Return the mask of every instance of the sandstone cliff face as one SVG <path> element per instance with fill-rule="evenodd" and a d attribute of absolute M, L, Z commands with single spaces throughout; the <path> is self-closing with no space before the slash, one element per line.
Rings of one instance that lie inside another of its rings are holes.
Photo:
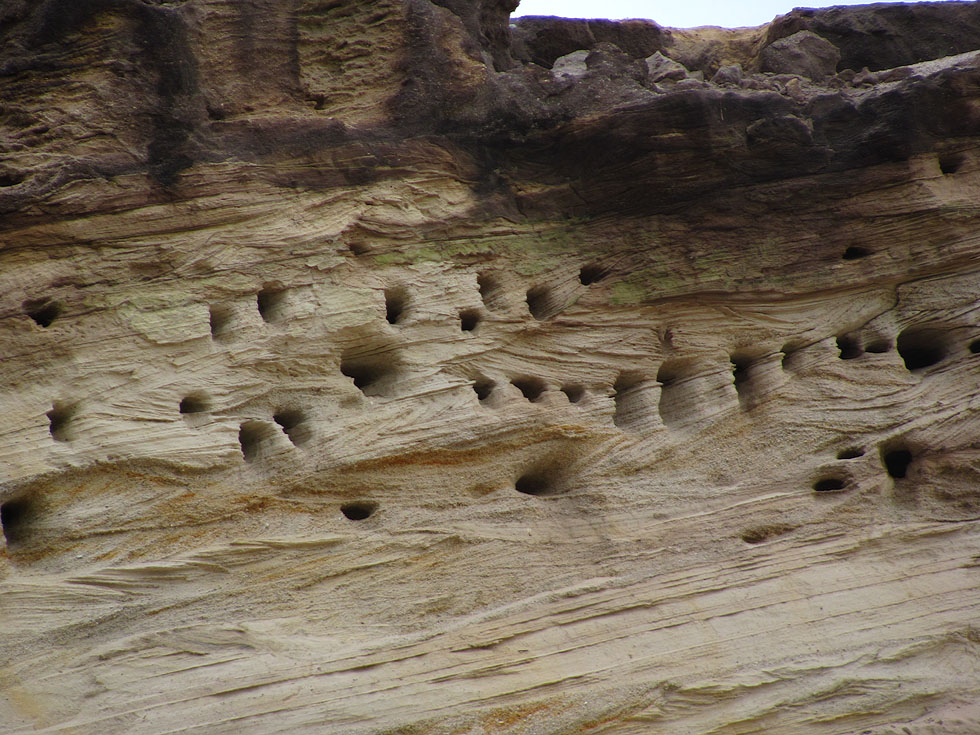
<path fill-rule="evenodd" d="M 0 398 L 5 424 L 0 433 L 0 731 L 62 733 L 952 733 L 980 732 L 980 310 L 980 6 L 967 2 L 795 11 L 762 28 L 674 30 L 651 24 L 528 18 L 509 24 L 515 0 L 242 1 L 20 0 L 0 7 Z"/>

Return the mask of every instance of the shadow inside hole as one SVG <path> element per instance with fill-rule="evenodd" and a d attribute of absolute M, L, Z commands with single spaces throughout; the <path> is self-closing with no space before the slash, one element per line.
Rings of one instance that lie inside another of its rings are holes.
<path fill-rule="evenodd" d="M 867 353 L 880 354 L 890 351 L 892 345 L 890 340 L 886 338 L 878 338 L 872 340 L 865 345 L 865 350 Z"/>
<path fill-rule="evenodd" d="M 72 421 L 76 412 L 75 407 L 70 405 L 59 402 L 55 402 L 51 410 L 45 414 L 49 420 L 49 428 L 51 435 L 56 441 L 67 442 L 73 440 Z"/>
<path fill-rule="evenodd" d="M 480 323 L 481 319 L 480 311 L 473 309 L 467 309 L 459 312 L 460 325 L 461 331 L 474 331 Z"/>
<path fill-rule="evenodd" d="M 864 351 L 859 340 L 855 337 L 851 335 L 843 335 L 837 337 L 836 343 L 839 351 L 840 359 L 845 360 L 856 359 L 863 355 Z"/>
<path fill-rule="evenodd" d="M 521 494 L 536 496 L 550 496 L 563 493 L 566 489 L 561 486 L 552 470 L 540 469 L 525 473 L 515 481 L 515 490 Z"/>
<path fill-rule="evenodd" d="M 754 397 L 751 382 L 752 382 L 752 369 L 753 361 L 749 356 L 734 354 L 730 356 L 730 361 L 732 365 L 733 383 L 742 408 L 749 408 L 752 406 Z"/>
<path fill-rule="evenodd" d="M 759 544 L 787 533 L 795 529 L 794 527 L 783 524 L 773 524 L 755 527 L 745 530 L 741 535 L 741 540 L 748 544 L 754 545 Z"/>
<path fill-rule="evenodd" d="M 372 251 L 371 247 L 365 243 L 359 242 L 352 242 L 348 244 L 348 248 L 353 255 L 360 257 L 370 255 Z"/>
<path fill-rule="evenodd" d="M 846 460 L 858 458 L 864 456 L 865 452 L 864 449 L 857 447 L 849 447 L 840 450 L 837 454 L 837 460 Z"/>
<path fill-rule="evenodd" d="M 847 260 L 855 260 L 865 258 L 872 254 L 872 251 L 867 248 L 859 246 L 849 246 L 844 251 L 842 255 L 842 259 Z"/>
<path fill-rule="evenodd" d="M 939 330 L 919 327 L 913 327 L 903 331 L 896 340 L 896 347 L 908 370 L 913 371 L 924 369 L 940 362 L 946 355 L 946 349 L 943 332 Z"/>
<path fill-rule="evenodd" d="M 846 486 L 846 483 L 844 479 L 837 477 L 828 477 L 817 480 L 813 485 L 813 490 L 817 492 L 830 492 L 843 490 Z"/>
<path fill-rule="evenodd" d="M 409 298 L 407 290 L 399 285 L 387 288 L 384 292 L 386 313 L 386 320 L 391 324 L 397 324 L 404 320 L 409 304 Z"/>
<path fill-rule="evenodd" d="M 30 499 L 23 497 L 9 500 L 0 505 L 0 524 L 8 547 L 14 547 L 22 544 L 29 539 L 32 525 L 36 515 L 36 506 Z"/>
<path fill-rule="evenodd" d="M 968 348 L 970 353 L 975 354 L 980 354 L 980 339 L 976 339 L 969 344 Z"/>
<path fill-rule="evenodd" d="M 375 513 L 378 507 L 377 503 L 366 501 L 357 501 L 343 504 L 340 509 L 345 518 L 354 521 L 365 520 Z"/>
<path fill-rule="evenodd" d="M 263 421 L 248 421 L 240 424 L 239 439 L 240 446 L 245 462 L 253 462 L 262 456 L 265 445 L 274 435 L 274 429 Z"/>
<path fill-rule="evenodd" d="M 538 320 L 544 320 L 558 313 L 561 309 L 561 305 L 554 296 L 552 290 L 549 286 L 541 284 L 533 287 L 528 290 L 526 294 L 526 299 L 529 311 L 534 318 Z"/>
<path fill-rule="evenodd" d="M 58 302 L 46 300 L 26 301 L 23 305 L 25 312 L 35 323 L 44 328 L 49 327 L 53 322 L 62 312 L 62 307 Z"/>
<path fill-rule="evenodd" d="M 527 400 L 533 402 L 539 399 L 547 388 L 547 384 L 542 379 L 528 376 L 524 376 L 512 379 L 511 383 L 518 388 Z"/>
<path fill-rule="evenodd" d="M 311 431 L 309 426 L 306 422 L 306 417 L 304 413 L 297 409 L 283 409 L 273 414 L 273 420 L 280 426 L 282 430 L 294 445 L 299 445 L 307 443 L 312 437 Z"/>
<path fill-rule="evenodd" d="M 399 375 L 399 368 L 392 353 L 387 353 L 369 356 L 341 357 L 340 372 L 353 380 L 355 386 L 366 396 L 386 396 L 392 394 Z"/>
<path fill-rule="evenodd" d="M 473 389 L 481 402 L 489 398 L 493 391 L 496 385 L 494 381 L 487 378 L 478 378 L 473 385 Z"/>
<path fill-rule="evenodd" d="M 582 266 L 579 275 L 580 282 L 584 285 L 591 285 L 607 277 L 610 273 L 610 269 L 597 263 L 593 263 Z"/>
<path fill-rule="evenodd" d="M 585 397 L 585 387 L 580 384 L 566 384 L 561 387 L 561 391 L 566 395 L 570 403 L 578 403 Z"/>
<path fill-rule="evenodd" d="M 210 306 L 209 313 L 209 323 L 211 336 L 216 340 L 231 334 L 232 311 L 228 306 Z"/>
<path fill-rule="evenodd" d="M 493 275 L 489 273 L 480 273 L 477 277 L 477 282 L 481 298 L 485 306 L 491 310 L 503 310 L 506 306 L 504 299 L 504 290 L 499 280 Z"/>
<path fill-rule="evenodd" d="M 286 295 L 286 291 L 280 286 L 266 284 L 256 297 L 258 310 L 262 319 L 266 322 L 274 322 L 282 319 Z"/>
<path fill-rule="evenodd" d="M 961 153 L 956 152 L 940 153 L 938 159 L 940 170 L 944 175 L 954 174 L 961 168 L 965 160 L 965 156 Z"/>
<path fill-rule="evenodd" d="M 179 412 L 182 414 L 195 414 L 204 413 L 209 410 L 209 402 L 204 394 L 197 393 L 188 395 L 181 400 L 179 406 Z"/>
<path fill-rule="evenodd" d="M 890 449 L 883 449 L 881 454 L 882 462 L 889 476 L 895 479 L 901 479 L 906 477 L 913 458 L 911 451 L 904 448 L 892 448 Z"/>

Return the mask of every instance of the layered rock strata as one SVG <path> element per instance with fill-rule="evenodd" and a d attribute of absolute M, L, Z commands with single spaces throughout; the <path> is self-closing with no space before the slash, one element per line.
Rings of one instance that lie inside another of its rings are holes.
<path fill-rule="evenodd" d="M 976 733 L 980 727 L 980 439 L 980 7 L 967 1 L 793 11 L 760 28 L 676 30 L 643 21 L 610 22 L 533 18 L 508 21 L 516 1 L 20 0 L 0 7 L 0 395 L 6 425 L 0 432 L 0 730 L 13 733 L 826 733 Z"/>

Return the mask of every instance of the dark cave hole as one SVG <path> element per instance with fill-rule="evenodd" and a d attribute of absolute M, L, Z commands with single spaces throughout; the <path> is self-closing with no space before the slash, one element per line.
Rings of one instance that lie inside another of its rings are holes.
<path fill-rule="evenodd" d="M 827 477 L 816 481 L 813 486 L 813 490 L 817 492 L 825 492 L 838 491 L 844 489 L 846 485 L 845 481 L 843 479 L 836 477 Z"/>
<path fill-rule="evenodd" d="M 896 343 L 897 351 L 902 358 L 908 370 L 913 371 L 923 369 L 939 363 L 946 355 L 946 349 L 941 332 L 934 329 L 911 328 L 902 332 L 898 337 Z"/>
<path fill-rule="evenodd" d="M 505 307 L 503 300 L 504 289 L 498 279 L 493 275 L 489 273 L 482 273 L 477 275 L 477 283 L 479 288 L 479 292 L 485 306 L 491 310 L 498 310 Z"/>
<path fill-rule="evenodd" d="M 340 509 L 342 514 L 348 519 L 354 521 L 364 520 L 370 517 L 377 509 L 377 504 L 373 502 L 363 501 L 357 501 L 343 504 Z"/>
<path fill-rule="evenodd" d="M 515 483 L 515 490 L 520 493 L 535 496 L 544 496 L 556 494 L 560 492 L 555 486 L 553 479 L 548 473 L 541 471 L 532 471 L 521 476 Z"/>
<path fill-rule="evenodd" d="M 591 263 L 583 266 L 580 271 L 579 278 L 580 282 L 584 285 L 591 285 L 607 277 L 610 273 L 610 269 L 598 263 Z"/>
<path fill-rule="evenodd" d="M 246 462 L 252 462 L 260 455 L 262 444 L 269 438 L 272 428 L 265 423 L 260 421 L 248 421 L 240 424 L 239 439 L 240 446 L 244 458 Z"/>
<path fill-rule="evenodd" d="M 294 445 L 300 445 L 305 443 L 310 439 L 310 434 L 308 426 L 306 422 L 306 415 L 300 409 L 283 409 L 276 412 L 273 416 L 274 422 L 280 426 L 282 430 Z"/>
<path fill-rule="evenodd" d="M 201 393 L 188 395 L 180 401 L 179 410 L 180 414 L 190 414 L 203 413 L 209 411 L 209 403 L 206 397 Z"/>
<path fill-rule="evenodd" d="M 731 355 L 730 360 L 732 365 L 733 379 L 735 389 L 741 395 L 745 389 L 750 379 L 750 370 L 752 363 L 751 359 L 743 356 Z"/>
<path fill-rule="evenodd" d="M 845 260 L 855 260 L 864 258 L 872 254 L 872 251 L 864 247 L 858 246 L 849 246 L 843 251 L 842 258 Z"/>
<path fill-rule="evenodd" d="M 409 302 L 408 293 L 403 287 L 399 286 L 388 287 L 384 292 L 386 313 L 386 320 L 391 324 L 399 324 L 405 317 Z"/>
<path fill-rule="evenodd" d="M 566 384 L 561 387 L 561 391 L 566 395 L 570 403 L 577 403 L 581 401 L 585 395 L 585 387 L 580 384 Z"/>
<path fill-rule="evenodd" d="M 481 320 L 481 316 L 479 311 L 475 309 L 467 309 L 459 312 L 460 326 L 462 331 L 475 331 Z"/>
<path fill-rule="evenodd" d="M 857 447 L 849 447 L 840 450 L 837 454 L 837 460 L 846 460 L 858 458 L 865 455 L 864 449 Z"/>
<path fill-rule="evenodd" d="M 980 339 L 976 339 L 970 343 L 968 348 L 971 354 L 980 354 Z"/>
<path fill-rule="evenodd" d="M 66 442 L 72 439 L 70 428 L 71 422 L 74 417 L 75 411 L 74 407 L 59 402 L 55 402 L 51 410 L 46 413 L 48 419 L 51 436 L 58 441 Z"/>
<path fill-rule="evenodd" d="M 281 287 L 266 285 L 257 295 L 257 302 L 258 310 L 262 318 L 266 322 L 273 322 L 282 319 L 286 293 Z"/>
<path fill-rule="evenodd" d="M 370 246 L 364 243 L 356 242 L 352 242 L 348 244 L 348 248 L 351 252 L 353 254 L 358 257 L 362 257 L 371 254 L 372 250 Z"/>
<path fill-rule="evenodd" d="M 230 326 L 232 318 L 232 313 L 231 309 L 225 306 L 211 306 L 209 310 L 209 325 L 212 338 L 218 339 L 230 333 Z"/>
<path fill-rule="evenodd" d="M 14 498 L 0 505 L 0 523 L 8 548 L 17 545 L 26 540 L 29 534 L 31 523 L 35 515 L 35 509 L 33 503 L 28 498 Z"/>
<path fill-rule="evenodd" d="M 858 339 L 852 336 L 847 335 L 837 336 L 836 342 L 839 352 L 840 359 L 846 360 L 858 358 L 865 353 Z"/>
<path fill-rule="evenodd" d="M 560 310 L 557 305 L 553 296 L 552 291 L 547 285 L 538 285 L 529 289 L 526 294 L 526 299 L 529 311 L 534 318 L 538 320 L 544 320 L 555 314 Z"/>
<path fill-rule="evenodd" d="M 519 389 L 527 400 L 533 402 L 537 400 L 544 392 L 548 386 L 543 380 L 533 377 L 525 376 L 517 378 L 511 380 L 512 384 Z"/>
<path fill-rule="evenodd" d="M 865 345 L 865 352 L 875 354 L 880 354 L 888 352 L 892 346 L 891 341 L 886 338 L 881 338 L 877 339 L 874 339 Z"/>
<path fill-rule="evenodd" d="M 58 302 L 47 300 L 41 300 L 37 301 L 28 301 L 23 304 L 26 313 L 35 323 L 44 328 L 49 327 L 53 322 L 62 312 L 62 307 Z"/>
<path fill-rule="evenodd" d="M 473 383 L 473 388 L 479 400 L 483 401 L 490 397 L 496 385 L 495 381 L 485 378 L 479 378 Z"/>
<path fill-rule="evenodd" d="M 938 161 L 941 172 L 945 175 L 953 174 L 959 171 L 965 160 L 965 156 L 957 152 L 951 152 L 938 155 Z"/>
<path fill-rule="evenodd" d="M 341 357 L 340 370 L 342 374 L 352 379 L 355 386 L 367 396 L 378 396 L 385 395 L 390 386 L 389 379 L 396 375 L 398 368 L 394 354 L 390 352 L 386 354 L 351 357 Z"/>
<path fill-rule="evenodd" d="M 899 448 L 882 451 L 882 461 L 890 477 L 897 479 L 901 479 L 907 476 L 908 469 L 913 459 L 912 453 L 907 449 Z"/>

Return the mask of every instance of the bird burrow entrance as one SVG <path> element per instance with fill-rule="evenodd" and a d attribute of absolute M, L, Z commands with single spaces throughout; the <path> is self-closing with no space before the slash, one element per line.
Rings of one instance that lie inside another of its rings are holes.
<path fill-rule="evenodd" d="M 264 421 L 246 421 L 241 424 L 238 437 L 241 450 L 244 460 L 250 463 L 262 458 L 268 451 L 277 431 L 274 427 Z"/>
<path fill-rule="evenodd" d="M 24 302 L 23 307 L 27 315 L 38 325 L 43 328 L 48 328 L 61 314 L 63 310 L 62 305 L 58 302 L 47 299 L 33 300 Z"/>
<path fill-rule="evenodd" d="M 342 374 L 353 380 L 355 386 L 366 396 L 390 396 L 394 394 L 395 390 L 401 379 L 401 366 L 394 352 L 389 351 L 384 353 L 366 354 L 346 354 L 341 358 L 340 369 Z"/>
<path fill-rule="evenodd" d="M 256 294 L 257 306 L 260 315 L 265 322 L 270 323 L 280 321 L 285 317 L 286 291 L 280 284 L 265 284 L 262 289 Z"/>
<path fill-rule="evenodd" d="M 518 388 L 526 399 L 531 402 L 537 402 L 547 389 L 547 383 L 542 379 L 530 376 L 520 376 L 511 380 L 512 385 Z"/>
<path fill-rule="evenodd" d="M 404 322 L 408 315 L 408 311 L 410 306 L 410 300 L 408 292 L 404 287 L 396 285 L 386 288 L 384 293 L 386 316 L 386 320 L 389 324 L 396 325 Z"/>
<path fill-rule="evenodd" d="M 8 548 L 12 549 L 23 544 L 28 541 L 31 535 L 33 525 L 37 515 L 37 504 L 29 497 L 19 497 L 10 499 L 0 504 L 0 525 Z"/>
<path fill-rule="evenodd" d="M 504 288 L 500 280 L 496 275 L 489 273 L 480 273 L 477 277 L 477 284 L 481 298 L 486 308 L 492 311 L 501 311 L 507 308 Z"/>
<path fill-rule="evenodd" d="M 306 444 L 312 439 L 312 432 L 307 420 L 307 416 L 302 410 L 292 408 L 278 410 L 273 416 L 273 420 L 280 427 L 292 444 L 299 446 Z"/>
<path fill-rule="evenodd" d="M 938 328 L 918 327 L 910 327 L 899 334 L 896 343 L 897 350 L 909 371 L 919 371 L 937 364 L 947 356 L 946 334 Z"/>
<path fill-rule="evenodd" d="M 51 435 L 56 441 L 67 442 L 74 439 L 73 425 L 77 410 L 74 405 L 59 402 L 55 402 L 51 410 L 46 413 L 49 423 L 49 430 Z"/>
<path fill-rule="evenodd" d="M 902 479 L 906 478 L 911 464 L 914 458 L 910 449 L 901 445 L 883 446 L 880 452 L 882 463 L 890 477 L 894 479 Z"/>
<path fill-rule="evenodd" d="M 355 501 L 341 505 L 340 509 L 343 516 L 349 520 L 356 521 L 365 520 L 373 515 L 376 511 L 378 507 L 377 503 L 369 501 Z"/>
<path fill-rule="evenodd" d="M 460 327 L 462 331 L 466 331 L 471 332 L 476 330 L 482 320 L 482 316 L 478 309 L 464 309 L 459 312 Z"/>
<path fill-rule="evenodd" d="M 581 266 L 579 277 L 580 283 L 586 286 L 594 284 L 606 278 L 611 272 L 610 268 L 599 263 L 592 263 Z"/>

